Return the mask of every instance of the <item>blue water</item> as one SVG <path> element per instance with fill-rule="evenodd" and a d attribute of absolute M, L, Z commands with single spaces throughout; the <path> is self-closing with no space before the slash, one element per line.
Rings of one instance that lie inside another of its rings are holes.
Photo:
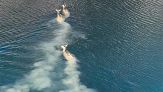
<path fill-rule="evenodd" d="M 132 0 L 79 0 L 71 0 L 66 2 L 71 15 L 66 21 L 71 25 L 74 32 L 78 32 L 82 34 L 84 39 L 74 39 L 72 43 L 68 49 L 80 60 L 79 65 L 79 70 L 81 73 L 80 77 L 80 81 L 89 88 L 95 89 L 99 92 L 163 92 L 163 31 L 163 5 L 162 7 L 163 2 L 160 0 Z M 37 54 L 41 51 L 35 49 L 40 43 L 49 41 L 53 38 L 52 31 L 46 24 L 51 20 L 55 18 L 56 14 L 55 9 L 60 7 L 60 5 L 65 1 L 59 0 L 14 0 L 1 0 L 0 3 L 0 73 L 0 86 L 12 84 L 21 79 L 33 69 L 32 65 L 36 62 L 42 59 L 42 54 Z"/>

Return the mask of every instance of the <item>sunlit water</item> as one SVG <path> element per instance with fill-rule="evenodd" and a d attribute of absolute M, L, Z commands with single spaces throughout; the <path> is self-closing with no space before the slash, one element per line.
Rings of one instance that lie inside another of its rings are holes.
<path fill-rule="evenodd" d="M 71 25 L 72 29 L 71 31 L 73 35 L 70 35 L 71 44 L 68 49 L 77 57 L 80 62 L 78 62 L 78 72 L 80 72 L 80 82 L 88 88 L 94 89 L 100 92 L 163 92 L 163 30 L 163 8 L 161 0 L 146 0 L 142 1 L 136 0 L 131 1 L 127 0 L 126 1 L 120 0 L 71 0 L 66 2 L 71 15 L 66 21 Z M 13 85 L 18 81 L 22 81 L 31 71 L 35 69 L 34 64 L 40 61 L 46 61 L 45 54 L 39 47 L 41 43 L 50 43 L 55 37 L 53 31 L 61 27 L 57 25 L 49 26 L 48 23 L 56 17 L 55 9 L 60 7 L 64 1 L 54 0 L 1 0 L 0 3 L 0 86 Z M 56 70 L 53 70 L 50 80 L 58 80 L 58 82 L 54 82 L 55 85 L 63 85 L 59 82 L 64 80 L 62 73 L 64 74 L 66 63 L 62 57 L 60 57 L 61 61 L 58 65 Z M 54 87 L 48 90 L 53 90 L 66 89 L 62 88 Z M 42 92 L 43 92 L 47 89 L 43 89 Z M 70 42 L 68 39 L 66 42 Z M 53 57 L 52 55 L 49 59 Z"/>

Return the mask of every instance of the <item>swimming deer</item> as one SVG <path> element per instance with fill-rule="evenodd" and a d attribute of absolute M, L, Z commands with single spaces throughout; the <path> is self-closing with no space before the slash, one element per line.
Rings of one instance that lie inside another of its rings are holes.
<path fill-rule="evenodd" d="M 63 45 L 61 46 L 63 54 L 63 55 L 68 62 L 75 62 L 76 59 L 75 56 L 68 51 L 67 48 L 68 45 Z"/>
<path fill-rule="evenodd" d="M 63 14 L 65 18 L 69 17 L 70 15 L 70 13 L 66 7 L 66 5 L 62 5 L 63 10 Z"/>
<path fill-rule="evenodd" d="M 64 20 L 63 15 L 60 14 L 61 8 L 60 10 L 56 9 L 57 13 L 57 15 L 56 19 L 58 23 L 62 23 Z"/>

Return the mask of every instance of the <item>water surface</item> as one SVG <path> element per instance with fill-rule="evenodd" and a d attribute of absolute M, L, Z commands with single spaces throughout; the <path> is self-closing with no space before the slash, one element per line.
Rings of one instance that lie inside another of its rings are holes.
<path fill-rule="evenodd" d="M 160 0 L 154 1 L 156 0 L 135 0 L 131 1 L 127 0 L 80 0 L 71 0 L 66 2 L 71 13 L 71 16 L 65 21 L 72 25 L 73 31 L 79 32 L 85 34 L 84 39 L 75 39 L 70 46 L 69 50 L 76 55 L 76 56 L 80 61 L 79 66 L 80 66 L 79 70 L 81 73 L 80 78 L 82 83 L 88 87 L 95 89 L 99 92 L 162 92 L 163 88 L 163 55 L 163 24 L 163 15 L 162 6 L 163 2 Z M 51 20 L 55 18 L 56 14 L 55 9 L 60 7 L 60 5 L 65 1 L 53 0 L 11 0 L 1 0 L 0 3 L 0 73 L 0 84 L 1 86 L 10 84 L 14 84 L 16 81 L 21 79 L 28 73 L 33 69 L 32 64 L 42 59 L 42 55 L 38 54 L 39 50 L 36 49 L 39 43 L 51 41 L 53 37 L 52 30 L 48 28 L 46 24 Z"/>

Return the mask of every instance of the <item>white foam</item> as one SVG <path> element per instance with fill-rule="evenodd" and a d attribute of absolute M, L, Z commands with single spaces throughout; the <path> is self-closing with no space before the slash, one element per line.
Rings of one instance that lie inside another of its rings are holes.
<path fill-rule="evenodd" d="M 96 90 L 88 88 L 80 82 L 80 78 L 79 77 L 80 73 L 77 69 L 78 67 L 77 63 L 67 63 L 66 67 L 64 71 L 67 76 L 62 80 L 63 84 L 68 88 L 66 90 L 62 90 L 59 92 L 96 92 Z M 77 58 L 76 61 L 73 62 L 77 62 Z"/>
<path fill-rule="evenodd" d="M 44 61 L 39 61 L 33 64 L 34 69 L 22 79 L 17 81 L 16 82 L 15 84 L 2 86 L 0 88 L 0 92 L 30 92 L 31 90 L 42 91 L 44 92 L 45 90 L 49 92 L 54 92 L 55 89 L 55 92 L 94 92 L 94 90 L 92 89 L 87 88 L 86 86 L 80 83 L 80 79 L 79 77 L 80 73 L 77 69 L 77 63 L 69 63 L 67 64 L 65 69 L 64 70 L 64 74 L 65 72 L 66 76 L 61 76 L 62 79 L 61 80 L 55 79 L 53 80 L 52 76 L 56 76 L 60 77 L 60 75 L 62 75 L 61 69 L 65 67 L 61 66 L 58 66 L 62 68 L 58 71 L 54 69 L 57 67 L 59 61 L 61 61 L 61 57 L 62 53 L 63 52 L 55 50 L 54 46 L 60 46 L 64 44 L 68 38 L 69 31 L 71 28 L 69 24 L 64 22 L 63 22 L 59 25 L 61 25 L 60 29 L 54 30 L 55 34 L 55 38 L 51 41 L 47 43 L 45 42 L 40 44 L 40 45 L 38 48 L 44 52 L 46 56 Z M 58 85 L 62 84 L 66 87 L 62 87 Z M 57 75 L 53 75 L 55 74 L 54 72 L 55 70 Z M 62 88 L 64 88 L 63 90 L 59 90 Z M 56 87 L 60 87 L 60 89 L 58 88 Z M 67 12 L 69 13 L 68 10 Z"/>
<path fill-rule="evenodd" d="M 46 52 L 46 59 L 44 61 L 40 61 L 33 64 L 34 68 L 29 74 L 25 75 L 25 78 L 16 82 L 14 85 L 9 85 L 0 87 L 0 90 L 3 92 L 30 92 L 30 90 L 36 90 L 40 91 L 46 89 L 44 88 L 49 88 L 54 84 L 55 84 L 53 80 L 51 80 L 51 72 L 54 71 L 55 66 L 56 66 L 58 61 L 60 60 L 60 55 L 61 57 L 62 53 L 54 49 L 54 46 L 57 46 L 62 44 L 65 43 L 65 40 L 67 36 L 69 25 L 67 23 L 63 23 L 62 26 L 62 28 L 57 30 L 58 31 L 59 31 L 56 36 L 52 41 L 48 43 L 44 43 L 40 44 L 40 48 L 45 54 Z"/>

